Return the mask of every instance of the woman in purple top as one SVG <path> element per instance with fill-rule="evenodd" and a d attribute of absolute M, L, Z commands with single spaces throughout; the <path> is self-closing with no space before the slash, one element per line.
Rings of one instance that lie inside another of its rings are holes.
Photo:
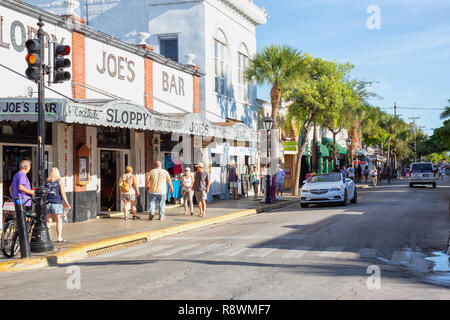
<path fill-rule="evenodd" d="M 27 160 L 20 161 L 19 170 L 14 176 L 10 188 L 11 200 L 13 201 L 17 198 L 23 198 L 26 207 L 31 207 L 30 201 L 26 202 L 30 197 L 30 196 L 34 195 L 34 190 L 31 190 L 30 182 L 27 175 L 31 169 L 31 161 Z"/>

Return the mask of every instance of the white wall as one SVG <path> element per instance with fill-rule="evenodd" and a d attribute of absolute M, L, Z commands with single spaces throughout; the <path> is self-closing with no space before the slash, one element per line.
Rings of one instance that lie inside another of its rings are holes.
<path fill-rule="evenodd" d="M 257 115 L 256 100 L 256 94 L 252 94 L 251 99 L 252 107 L 245 106 L 237 99 L 238 87 L 238 51 L 242 43 L 247 47 L 250 59 L 256 54 L 256 31 L 255 26 L 236 13 L 226 6 L 220 1 L 207 1 L 205 5 L 205 66 L 206 75 L 204 81 L 205 81 L 206 105 L 208 111 L 205 116 L 212 121 L 222 121 L 227 117 L 242 120 L 248 125 L 256 129 L 256 119 Z M 227 97 L 219 96 L 214 90 L 215 85 L 214 78 L 215 74 L 214 57 L 214 36 L 219 28 L 226 36 L 228 48 L 228 64 L 230 68 L 231 83 L 229 83 L 229 91 L 231 91 L 231 96 Z"/>
<path fill-rule="evenodd" d="M 28 67 L 25 58 L 27 51 L 25 47 L 25 42 L 30 36 L 35 39 L 36 35 L 34 32 L 28 33 L 33 29 L 38 30 L 37 24 L 38 20 L 1 6 L 0 9 L 0 16 L 3 17 L 1 29 L 0 63 L 18 73 L 17 74 L 0 66 L 0 77 L 2 81 L 0 88 L 0 97 L 22 97 L 26 96 L 26 90 L 28 86 L 32 87 L 34 92 L 33 97 L 37 97 L 37 84 L 25 77 L 25 71 Z M 56 39 L 57 42 L 71 45 L 72 41 L 72 36 L 71 32 L 46 22 L 43 28 L 51 39 Z M 70 80 L 66 82 L 52 85 L 52 89 L 56 90 L 62 94 L 68 96 L 72 95 Z M 61 98 L 63 97 L 49 90 L 46 90 L 46 98 Z M 45 50 L 46 58 L 49 51 Z"/>
<path fill-rule="evenodd" d="M 86 55 L 85 66 L 86 84 L 113 94 L 127 100 L 131 100 L 139 104 L 144 105 L 144 81 L 145 75 L 144 58 L 142 57 L 106 44 L 86 37 L 85 48 Z M 109 99 L 106 95 L 87 89 L 86 94 L 86 99 L 96 98 Z"/>

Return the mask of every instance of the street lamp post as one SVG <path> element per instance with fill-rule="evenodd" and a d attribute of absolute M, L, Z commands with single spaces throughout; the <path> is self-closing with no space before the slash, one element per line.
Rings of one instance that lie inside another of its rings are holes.
<path fill-rule="evenodd" d="M 267 132 L 267 172 L 266 177 L 265 198 L 265 203 L 268 204 L 272 202 L 271 200 L 270 193 L 270 176 L 269 172 L 270 168 L 270 139 L 270 133 L 272 129 L 273 124 L 273 120 L 267 113 L 267 115 L 263 120 L 263 124 L 264 128 Z"/>
<path fill-rule="evenodd" d="M 36 253 L 52 251 L 54 248 L 50 240 L 48 229 L 46 223 L 46 198 L 48 192 L 44 185 L 45 181 L 44 155 L 45 145 L 45 115 L 44 110 L 45 102 L 44 89 L 45 91 L 44 83 L 45 69 L 41 68 L 40 73 L 40 77 L 38 81 L 38 106 L 38 141 L 37 145 L 38 161 L 38 186 L 35 191 L 35 197 L 38 198 L 38 203 L 36 203 L 37 222 L 33 229 L 33 231 L 30 243 L 31 252 L 38 252 Z M 42 48 L 40 51 L 40 61 L 44 62 L 44 32 L 42 28 L 44 24 L 40 18 L 38 24 L 39 28 L 37 34 Z"/>

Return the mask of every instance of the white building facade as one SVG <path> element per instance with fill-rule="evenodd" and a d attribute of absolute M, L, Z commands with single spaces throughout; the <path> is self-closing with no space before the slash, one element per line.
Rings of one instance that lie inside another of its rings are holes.
<path fill-rule="evenodd" d="M 256 136 L 258 127 L 258 109 L 256 99 L 256 84 L 245 80 L 244 71 L 250 60 L 257 53 L 256 38 L 256 27 L 267 22 L 267 12 L 254 4 L 253 0 L 92 0 L 85 1 L 65 0 L 56 1 L 46 0 L 27 0 L 30 4 L 57 14 L 67 14 L 68 9 L 86 20 L 88 26 L 132 44 L 150 45 L 155 52 L 175 61 L 196 66 L 204 76 L 200 77 L 199 114 L 207 121 L 229 129 L 232 124 L 242 125 L 243 133 L 248 127 Z M 211 178 L 211 188 L 210 197 L 226 197 L 230 194 L 227 189 L 226 166 L 236 160 L 240 173 L 246 173 L 250 165 L 258 163 L 258 148 L 256 142 L 228 141 L 218 139 L 212 143 L 207 144 L 195 158 L 200 159 L 207 165 Z M 162 83 L 154 83 L 153 107 L 155 112 L 177 115 L 184 113 L 186 109 L 165 103 L 166 98 L 155 93 L 164 91 L 164 79 Z M 193 87 L 188 83 L 172 83 L 172 79 L 166 79 L 168 84 L 180 93 L 182 88 Z M 163 64 L 154 67 L 164 68 Z"/>

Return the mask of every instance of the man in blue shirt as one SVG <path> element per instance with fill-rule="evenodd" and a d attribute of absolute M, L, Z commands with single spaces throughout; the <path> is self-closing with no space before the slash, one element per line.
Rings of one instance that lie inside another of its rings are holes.
<path fill-rule="evenodd" d="M 284 184 L 285 176 L 285 172 L 278 163 L 277 167 L 276 182 L 276 190 L 277 200 L 282 200 L 283 198 Z M 277 195 L 281 194 L 280 195 L 280 196 Z"/>
<path fill-rule="evenodd" d="M 30 197 L 30 195 L 34 195 L 34 190 L 31 189 L 30 183 L 27 175 L 31 169 L 31 161 L 27 160 L 20 161 L 19 170 L 14 176 L 10 188 L 10 193 L 13 202 L 17 198 L 23 198 L 24 204 Z M 24 205 L 27 206 L 31 206 L 30 201 Z"/>

